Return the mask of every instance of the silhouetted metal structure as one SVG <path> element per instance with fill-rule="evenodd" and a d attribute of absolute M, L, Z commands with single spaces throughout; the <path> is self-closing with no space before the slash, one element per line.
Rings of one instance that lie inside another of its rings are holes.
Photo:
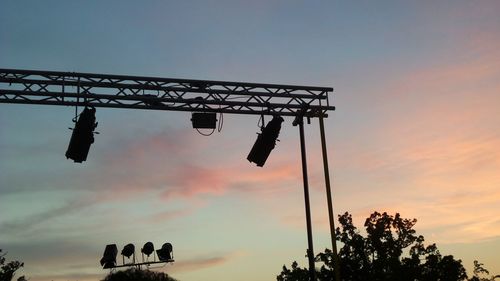
<path fill-rule="evenodd" d="M 156 250 L 156 254 L 155 256 L 154 246 L 152 242 L 146 242 L 141 250 L 142 254 L 142 262 L 137 262 L 135 258 L 135 248 L 134 244 L 130 243 L 124 246 L 123 250 L 121 251 L 122 259 L 122 264 L 117 264 L 116 258 L 118 253 L 118 250 L 116 244 L 112 244 L 106 245 L 103 255 L 100 261 L 101 266 L 103 266 L 103 269 L 112 269 L 127 267 L 136 267 L 140 268 L 143 266 L 149 266 L 159 264 L 164 264 L 176 262 L 173 258 L 173 248 L 171 243 L 164 243 L 162 247 L 158 250 Z M 126 263 L 125 260 L 125 256 L 129 260 L 131 256 L 133 261 Z M 149 260 L 149 256 L 152 254 L 153 256 L 153 260 Z M 144 259 L 144 254 L 146 254 L 148 258 Z M 158 256 L 158 260 L 156 260 L 156 256 Z"/>
<path fill-rule="evenodd" d="M 144 259 L 144 255 L 146 255 L 149 259 L 149 257 L 153 252 L 154 254 L 154 246 L 152 242 L 146 242 L 141 250 L 142 255 L 143 253 L 143 261 Z"/>
<path fill-rule="evenodd" d="M 101 267 L 102 265 L 104 269 L 113 268 L 116 266 L 116 257 L 118 253 L 118 250 L 116 244 L 108 244 L 110 245 L 106 245 L 103 255 L 103 256 L 100 261 Z"/>
<path fill-rule="evenodd" d="M 273 116 L 273 118 L 266 126 L 262 128 L 262 132 L 258 135 L 257 139 L 252 148 L 246 159 L 254 163 L 261 168 L 265 163 L 267 159 L 271 152 L 274 148 L 281 129 L 281 123 L 285 120 L 279 116 Z"/>
<path fill-rule="evenodd" d="M 91 145 L 94 141 L 94 131 L 97 126 L 95 115 L 95 108 L 85 107 L 75 124 L 67 151 L 66 150 L 65 156 L 70 159 L 74 160 L 74 162 L 80 163 L 86 160 Z"/>
<path fill-rule="evenodd" d="M 323 87 L 233 82 L 132 76 L 67 72 L 6 69 L 0 69 L 0 103 L 57 105 L 74 106 L 142 109 L 192 112 L 287 116 L 297 117 L 293 125 L 299 125 L 301 148 L 308 237 L 308 254 L 311 280 L 315 280 L 314 271 L 314 253 L 312 245 L 312 232 L 309 202 L 303 119 L 319 118 L 328 204 L 331 231 L 332 249 L 336 254 L 335 233 L 329 174 L 327 160 L 323 118 L 328 117 L 327 112 L 336 108 L 330 104 L 328 94 L 333 92 L 333 88 Z M 213 121 L 202 123 L 207 120 L 193 123 L 193 127 L 213 127 Z M 336 267 L 338 265 L 338 256 L 334 255 Z M 265 162 L 264 157 L 260 157 L 259 164 Z M 337 274 L 335 279 L 341 278 Z"/>
<path fill-rule="evenodd" d="M 4 69 L 0 69 L 0 103 L 36 104 L 125 108 L 197 112 L 212 112 L 263 115 L 264 114 L 275 114 L 283 116 L 296 116 L 296 111 L 301 109 L 306 103 L 311 110 L 305 116 L 310 117 L 317 117 L 326 114 L 328 110 L 334 110 L 334 106 L 329 106 L 328 93 L 333 91 L 332 88 L 267 84 L 181 79 L 84 73 Z"/>
<path fill-rule="evenodd" d="M 173 249 L 171 244 L 169 243 L 164 243 L 161 248 L 162 249 L 156 250 L 156 251 L 158 258 L 161 261 L 168 261 L 173 259 Z"/>
<path fill-rule="evenodd" d="M 191 119 L 193 127 L 193 128 L 198 129 L 215 129 L 217 124 L 217 116 L 216 118 L 217 113 L 213 112 L 209 113 L 193 112 L 192 115 Z"/>

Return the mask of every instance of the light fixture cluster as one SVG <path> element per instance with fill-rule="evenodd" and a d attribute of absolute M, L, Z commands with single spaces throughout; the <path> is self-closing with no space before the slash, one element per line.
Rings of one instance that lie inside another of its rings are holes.
<path fill-rule="evenodd" d="M 91 145 L 94 141 L 95 130 L 98 124 L 95 117 L 96 109 L 93 107 L 85 107 L 79 116 L 75 124 L 68 148 L 65 154 L 67 158 L 79 163 L 86 161 Z M 280 115 L 273 115 L 272 119 L 266 126 L 261 128 L 261 132 L 259 133 L 256 141 L 247 157 L 247 160 L 254 163 L 259 167 L 263 167 L 272 150 L 275 148 L 277 139 L 281 129 L 281 125 L 284 120 Z M 215 129 L 217 120 L 215 112 L 203 112 L 201 113 L 192 113 L 191 123 L 195 129 Z"/>
<path fill-rule="evenodd" d="M 122 264 L 118 266 L 117 261 L 118 249 L 116 244 L 110 244 L 106 245 L 103 255 L 100 261 L 101 266 L 105 269 L 111 269 L 120 267 L 139 266 L 146 265 L 148 266 L 152 264 L 163 263 L 167 263 L 174 262 L 173 257 L 173 246 L 169 243 L 164 243 L 160 249 L 156 250 L 156 256 L 154 246 L 152 242 L 146 242 L 141 249 L 142 257 L 142 262 L 137 262 L 135 255 L 135 248 L 134 244 L 130 243 L 124 246 L 121 252 L 122 258 Z M 125 258 L 131 261 L 126 264 Z M 152 260 L 150 260 L 150 255 L 153 255 Z"/>

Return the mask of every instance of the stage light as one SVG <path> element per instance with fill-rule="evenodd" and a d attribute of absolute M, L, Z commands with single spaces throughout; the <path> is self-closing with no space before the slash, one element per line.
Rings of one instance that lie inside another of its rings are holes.
<path fill-rule="evenodd" d="M 217 121 L 215 112 L 211 113 L 202 113 L 196 112 L 198 113 L 192 113 L 192 117 L 191 119 L 193 127 L 193 128 L 198 129 L 215 129 Z"/>
<path fill-rule="evenodd" d="M 128 258 L 130 258 L 135 252 L 135 246 L 133 244 L 129 243 L 123 249 L 121 253 L 124 256 Z"/>
<path fill-rule="evenodd" d="M 247 160 L 256 164 L 257 166 L 262 167 L 265 163 L 272 150 L 274 149 L 281 127 L 281 123 L 285 120 L 280 116 L 276 115 L 262 130 L 262 131 L 258 136 L 256 141 L 247 157 Z"/>
<path fill-rule="evenodd" d="M 103 256 L 100 261 L 101 267 L 102 265 L 104 269 L 111 268 L 112 268 L 116 266 L 116 258 L 118 251 L 116 244 L 108 244 L 110 245 L 106 245 L 103 255 Z"/>
<path fill-rule="evenodd" d="M 77 121 L 73 130 L 69 145 L 65 155 L 68 158 L 74 160 L 74 162 L 80 163 L 86 160 L 91 145 L 94 141 L 94 131 L 97 126 L 95 115 L 95 108 L 89 107 L 85 107 L 85 108 L 80 115 L 78 121 Z"/>
<path fill-rule="evenodd" d="M 146 242 L 141 250 L 142 253 L 149 257 L 154 251 L 154 246 L 152 242 L 147 242 L 147 244 Z"/>
<path fill-rule="evenodd" d="M 169 243 L 164 243 L 161 249 L 156 251 L 158 257 L 160 261 L 168 261 L 172 259 L 172 245 Z"/>

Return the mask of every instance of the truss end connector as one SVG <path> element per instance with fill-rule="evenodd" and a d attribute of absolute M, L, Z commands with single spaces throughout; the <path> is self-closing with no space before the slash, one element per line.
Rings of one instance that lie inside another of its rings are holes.
<path fill-rule="evenodd" d="M 309 104 L 303 104 L 302 108 L 301 109 L 297 111 L 297 114 L 292 124 L 294 126 L 296 126 L 302 123 L 303 122 L 303 118 L 306 114 L 309 108 Z"/>

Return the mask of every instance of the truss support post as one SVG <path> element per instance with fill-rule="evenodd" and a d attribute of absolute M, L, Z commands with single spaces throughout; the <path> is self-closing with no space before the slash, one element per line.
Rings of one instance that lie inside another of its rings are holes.
<path fill-rule="evenodd" d="M 311 216 L 310 204 L 309 191 L 308 178 L 307 169 L 306 150 L 304 132 L 303 117 L 299 117 L 298 123 L 299 127 L 301 152 L 302 166 L 303 179 L 304 195 L 305 203 L 306 221 L 308 241 L 308 247 L 307 254 L 309 265 L 309 273 L 311 281 L 316 281 L 315 263 L 315 259 L 313 247 L 312 227 Z"/>
<path fill-rule="evenodd" d="M 333 256 L 334 260 L 335 280 L 340 281 L 341 279 L 340 270 L 340 266 L 337 247 L 336 244 L 336 239 L 335 224 L 333 208 L 331 186 L 329 173 L 328 158 L 327 154 L 326 141 L 323 116 L 319 116 L 319 123 L 321 140 L 323 161 L 327 201 L 329 218 L 331 238 Z"/>

